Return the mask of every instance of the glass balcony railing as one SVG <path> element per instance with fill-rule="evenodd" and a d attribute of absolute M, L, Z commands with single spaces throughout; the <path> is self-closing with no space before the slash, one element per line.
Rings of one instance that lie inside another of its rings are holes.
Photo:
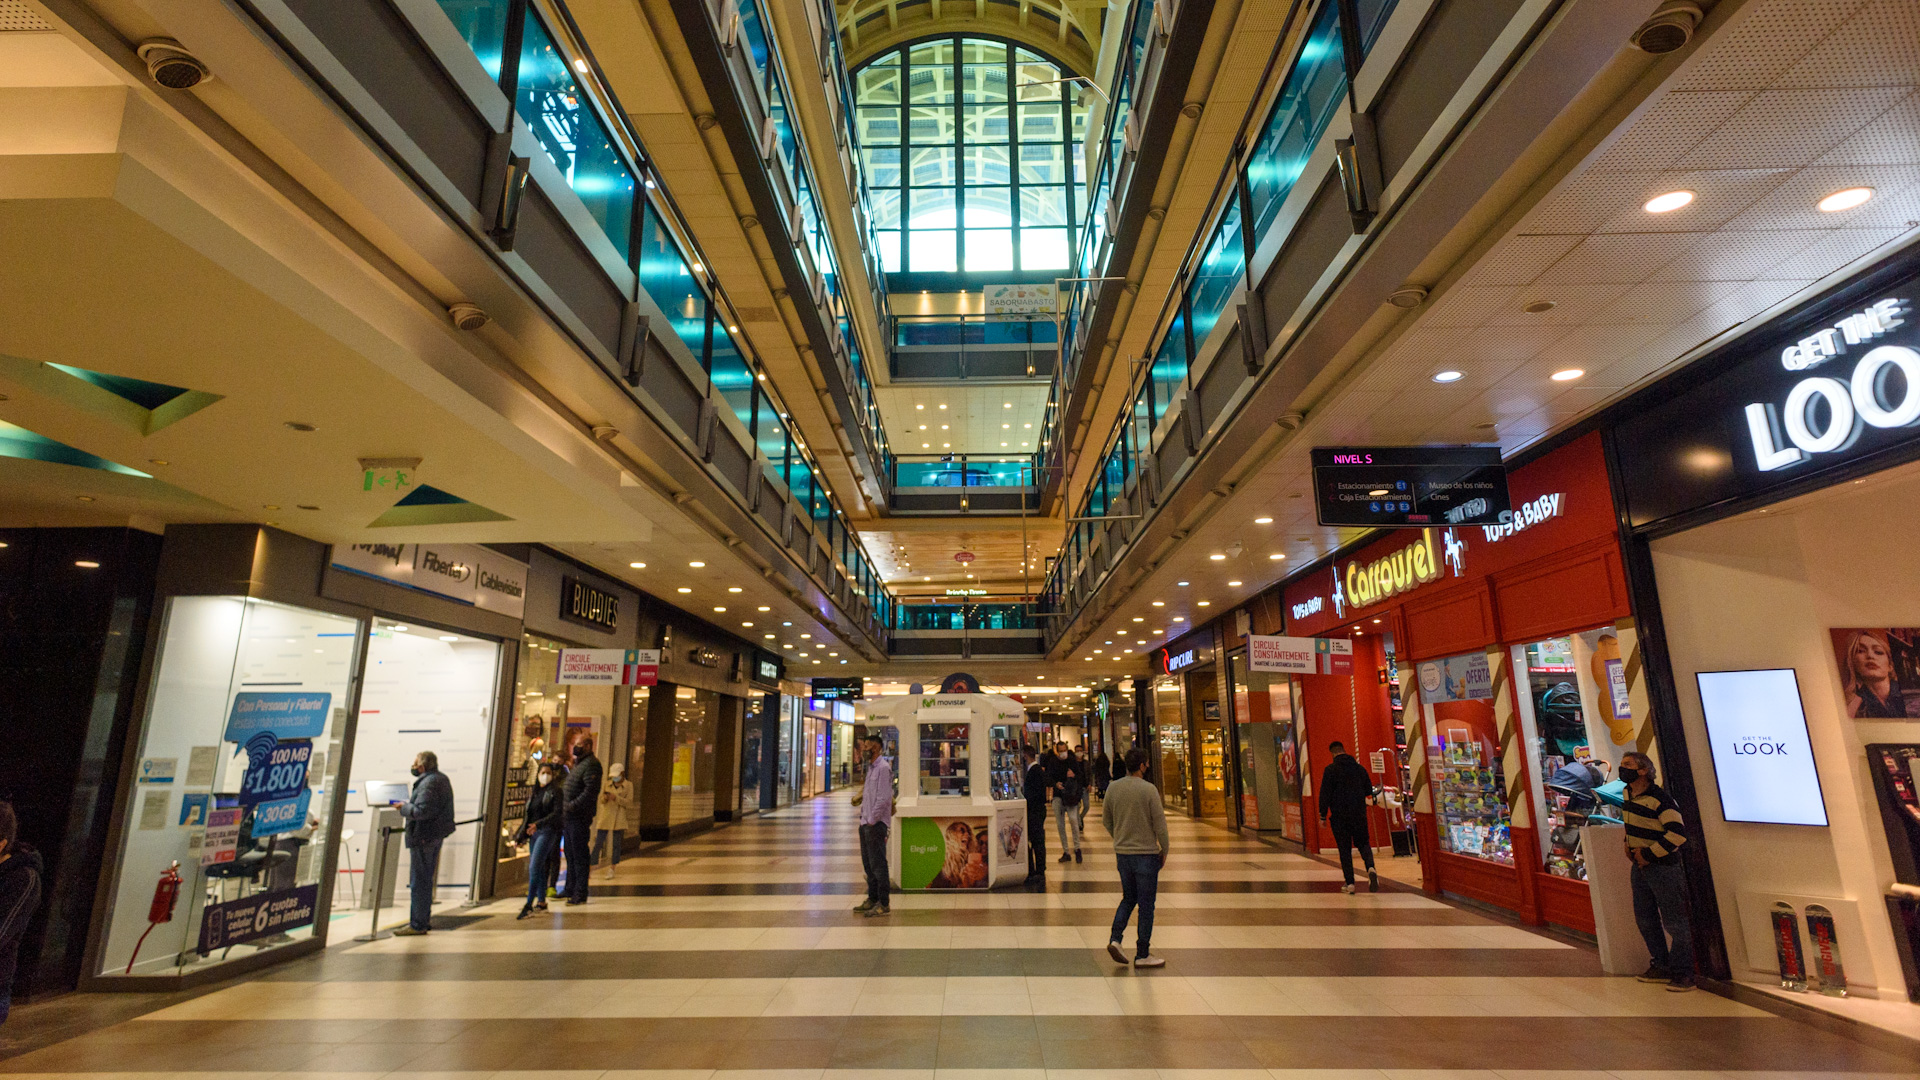
<path fill-rule="evenodd" d="M 571 35 L 556 0 L 437 0 L 437 5 L 514 106 L 514 112 L 584 206 L 588 216 L 637 277 L 641 289 L 667 317 L 671 330 L 705 373 L 707 396 L 725 404 L 759 453 L 766 477 L 788 490 L 826 542 L 842 572 L 882 627 L 893 622 L 896 602 L 873 567 L 843 511 L 821 480 L 819 469 L 788 410 L 768 382 L 759 355 L 739 329 L 733 307 L 692 238 L 691 232 L 652 168 L 642 145 L 588 54 Z M 810 166 L 799 152 L 798 130 L 784 121 L 785 85 L 778 83 L 777 50 L 750 0 L 743 4 L 742 33 L 758 69 L 768 73 L 777 126 L 783 131 L 780 159 L 802 193 L 808 245 L 837 305 L 833 253 L 821 227 Z M 851 327 L 842 323 L 872 433 L 879 435 L 878 414 Z"/>
<path fill-rule="evenodd" d="M 1057 361 L 1057 326 L 1052 316 L 1016 317 L 895 315 L 889 370 L 899 380 L 984 378 L 1015 379 L 1051 376 Z M 1019 434 L 1030 449 L 1035 433 L 1027 429 Z"/>
<path fill-rule="evenodd" d="M 896 487 L 961 488 L 979 488 L 986 487 L 1015 488 L 1035 486 L 1035 463 L 1030 455 L 1015 457 L 960 454 L 935 457 L 900 456 L 893 464 L 893 482 Z"/>
<path fill-rule="evenodd" d="M 1031 630 L 1040 628 L 1040 620 L 1035 617 L 1029 605 L 1015 603 L 937 604 L 903 604 L 899 606 L 895 630 L 948 630 L 957 632 L 969 630 Z"/>
<path fill-rule="evenodd" d="M 1337 0 L 1322 0 L 1276 94 L 1271 98 L 1242 167 L 1225 175 L 1215 191 L 1206 219 L 1212 226 L 1196 235 L 1160 316 L 1150 358 L 1134 376 L 1132 406 L 1121 415 L 1099 458 L 1100 464 L 1072 516 L 1097 518 L 1110 512 L 1134 484 L 1141 458 L 1156 451 L 1171 431 L 1163 424 L 1192 390 L 1191 368 L 1198 350 L 1225 316 L 1228 303 L 1246 276 L 1249 260 L 1275 226 L 1279 213 L 1347 93 L 1348 75 Z M 1068 581 L 1079 571 L 1101 525 L 1097 522 L 1082 522 L 1070 528 L 1040 597 L 1042 611 L 1061 611 Z M 1356 7 L 1362 58 L 1369 51 L 1397 0 L 1358 0 Z M 1059 453 L 1056 407 L 1050 399 L 1042 453 Z M 1065 384 L 1073 343 L 1070 337 L 1063 351 L 1062 374 L 1055 379 L 1055 398 Z"/>

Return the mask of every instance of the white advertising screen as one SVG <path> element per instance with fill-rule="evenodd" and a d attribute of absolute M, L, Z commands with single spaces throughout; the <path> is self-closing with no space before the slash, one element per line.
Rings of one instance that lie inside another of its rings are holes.
<path fill-rule="evenodd" d="M 1725 819 L 1734 822 L 1826 826 L 1828 821 L 1794 669 L 1777 669 L 1697 673 L 1697 681 Z"/>

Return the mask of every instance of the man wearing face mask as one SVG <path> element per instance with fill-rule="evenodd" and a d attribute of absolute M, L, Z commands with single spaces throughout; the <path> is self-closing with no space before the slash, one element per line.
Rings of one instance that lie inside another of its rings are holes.
<path fill-rule="evenodd" d="M 572 753 L 574 763 L 564 783 L 563 839 L 567 870 L 567 905 L 574 906 L 586 903 L 589 894 L 591 830 L 602 787 L 602 765 L 593 754 L 591 740 L 586 740 L 574 745 Z"/>
<path fill-rule="evenodd" d="M 417 755 L 410 772 L 416 777 L 408 802 L 394 804 L 406 822 L 404 838 L 409 857 L 410 920 L 408 926 L 395 931 L 396 936 L 423 935 L 430 931 L 430 915 L 437 879 L 437 865 L 444 840 L 455 830 L 454 799 L 449 779 L 438 770 L 437 754 L 423 750 Z"/>
<path fill-rule="evenodd" d="M 1647 755 L 1631 751 L 1623 756 L 1617 775 L 1627 786 L 1625 810 L 1626 852 L 1632 863 L 1630 875 L 1636 922 L 1651 957 L 1651 965 L 1639 982 L 1666 982 L 1668 991 L 1683 992 L 1695 989 L 1685 873 L 1677 849 L 1686 842 L 1683 819 L 1672 797 L 1655 783 L 1655 765 Z"/>
<path fill-rule="evenodd" d="M 517 842 L 530 842 L 528 895 L 524 906 L 517 919 L 529 918 L 536 909 L 544 913 L 548 908 L 546 894 L 550 865 L 556 858 L 561 836 L 563 810 L 560 790 L 554 779 L 553 765 L 543 762 L 537 770 L 535 785 L 527 803 L 524 819 Z"/>

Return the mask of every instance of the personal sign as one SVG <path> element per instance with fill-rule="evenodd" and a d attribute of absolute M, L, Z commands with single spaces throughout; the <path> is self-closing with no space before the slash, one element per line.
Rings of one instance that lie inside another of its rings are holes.
<path fill-rule="evenodd" d="M 256 806 L 262 803 L 297 798 L 308 786 L 308 769 L 312 754 L 312 742 L 308 739 L 279 740 L 271 732 L 262 732 L 247 741 L 244 748 L 248 758 L 248 765 L 241 781 L 239 800 L 241 806 Z"/>
<path fill-rule="evenodd" d="M 324 734 L 331 709 L 331 692 L 260 692 L 248 691 L 235 694 L 223 739 L 228 742 L 244 744 L 257 733 L 267 732 L 279 739 L 314 738 Z"/>
<path fill-rule="evenodd" d="M 1323 525 L 1349 527 L 1408 527 L 1438 525 L 1491 525 L 1510 519 L 1511 511 L 1505 471 L 1499 447 L 1322 447 L 1311 451 L 1318 522 Z"/>

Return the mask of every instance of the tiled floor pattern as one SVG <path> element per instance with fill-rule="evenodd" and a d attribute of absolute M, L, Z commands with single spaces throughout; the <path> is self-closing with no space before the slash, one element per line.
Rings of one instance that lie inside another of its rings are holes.
<path fill-rule="evenodd" d="M 1142 972 L 1114 965 L 1103 950 L 1118 887 L 1106 838 L 1090 815 L 1085 863 L 1052 866 L 1045 886 L 976 895 L 900 895 L 885 919 L 862 920 L 847 911 L 861 891 L 851 808 L 835 795 L 644 853 L 600 879 L 589 905 L 517 922 L 514 900 L 479 908 L 483 921 L 421 938 L 341 945 L 210 992 L 159 1002 L 133 1019 L 109 1018 L 80 1036 L 0 1060 L 0 1073 L 69 1079 L 257 1076 L 401 1080 L 1360 1080 L 1770 1080 L 1788 1077 L 1920 1077 L 1920 1060 L 1883 1040 L 1870 1046 L 1704 992 L 1684 995 L 1601 974 L 1591 950 L 1441 903 L 1390 882 L 1382 893 L 1341 894 L 1337 869 L 1192 821 L 1176 821 L 1153 945 L 1169 966 Z"/>

